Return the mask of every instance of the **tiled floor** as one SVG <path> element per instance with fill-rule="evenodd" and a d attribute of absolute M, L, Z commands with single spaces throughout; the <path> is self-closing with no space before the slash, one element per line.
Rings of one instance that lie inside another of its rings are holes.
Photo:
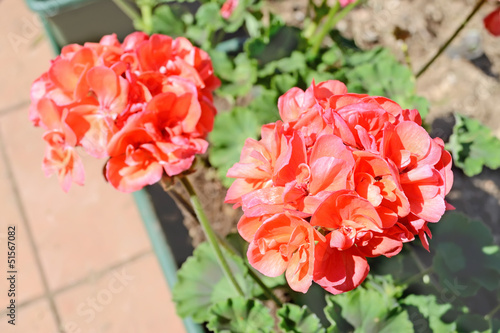
<path fill-rule="evenodd" d="M 67 195 L 61 190 L 56 177 L 45 178 L 41 169 L 41 161 L 44 149 L 40 130 L 33 128 L 27 117 L 30 83 L 48 67 L 52 53 L 39 22 L 21 0 L 1 0 L 0 5 L 0 266 L 0 332 L 40 333 L 51 332 L 83 333 L 88 332 L 144 333 L 169 332 L 185 332 L 181 321 L 176 315 L 170 292 L 163 277 L 131 195 L 121 194 L 106 184 L 102 176 L 103 161 L 85 158 L 86 186 L 73 186 Z M 7 307 L 9 303 L 7 273 L 7 228 L 10 224 L 16 227 L 17 280 L 16 285 L 16 326 L 8 324 Z"/>

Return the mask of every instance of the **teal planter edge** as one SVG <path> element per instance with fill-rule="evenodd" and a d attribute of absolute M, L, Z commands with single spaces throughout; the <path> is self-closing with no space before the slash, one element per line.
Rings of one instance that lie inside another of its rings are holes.
<path fill-rule="evenodd" d="M 133 197 L 138 208 L 141 217 L 161 268 L 168 285 L 171 290 L 173 289 L 177 281 L 177 266 L 171 249 L 167 242 L 162 230 L 160 223 L 156 214 L 149 194 L 144 189 L 133 193 Z M 194 322 L 191 317 L 182 319 L 188 333 L 203 333 L 205 332 L 201 325 Z"/>
<path fill-rule="evenodd" d="M 78 7 L 92 2 L 96 2 L 99 0 L 43 0 L 45 1 L 37 0 L 25 0 L 29 8 L 33 11 L 42 15 L 48 16 L 52 16 L 57 14 L 62 11 L 73 8 Z"/>

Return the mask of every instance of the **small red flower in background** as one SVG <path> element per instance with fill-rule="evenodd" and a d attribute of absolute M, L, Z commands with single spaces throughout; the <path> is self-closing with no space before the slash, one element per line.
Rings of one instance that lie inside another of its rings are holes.
<path fill-rule="evenodd" d="M 350 4 L 351 3 L 353 3 L 357 0 L 339 0 L 341 6 L 344 7 Z"/>
<path fill-rule="evenodd" d="M 237 7 L 239 2 L 239 0 L 226 0 L 226 1 L 222 6 L 220 12 L 221 16 L 225 19 L 229 19 L 232 14 Z"/>
<path fill-rule="evenodd" d="M 195 47 L 185 38 L 173 39 L 169 36 L 157 35 L 148 36 L 144 33 L 136 32 L 126 37 L 121 44 L 114 34 L 103 37 L 99 43 L 72 44 L 64 47 L 58 57 L 52 61 L 50 69 L 34 82 L 31 89 L 30 119 L 35 126 L 41 126 L 47 130 L 43 137 L 49 145 L 42 165 L 46 174 L 58 173 L 63 190 L 68 191 L 72 181 L 82 186 L 84 178 L 83 167 L 75 147 L 81 147 L 88 153 L 97 158 L 109 158 L 106 168 L 106 177 L 113 186 L 124 192 L 131 192 L 158 181 L 163 173 L 172 176 L 182 173 L 191 167 L 195 154 L 204 153 L 207 147 L 206 136 L 212 129 L 216 111 L 213 105 L 212 93 L 221 83 L 214 75 L 211 61 L 207 53 Z"/>
<path fill-rule="evenodd" d="M 500 36 L 500 6 L 484 18 L 483 22 L 486 29 L 494 36 Z"/>
<path fill-rule="evenodd" d="M 401 251 L 403 243 L 413 241 L 417 234 L 428 250 L 427 236 L 431 235 L 427 226 L 428 222 L 438 222 L 445 210 L 451 208 L 444 199 L 452 186 L 451 157 L 440 138 L 432 139 L 421 125 L 421 119 L 417 110 L 404 110 L 396 103 L 386 98 L 348 93 L 345 85 L 338 81 L 329 81 L 318 84 L 313 84 L 305 91 L 293 88 L 279 98 L 278 105 L 282 121 L 262 126 L 261 141 L 247 139 L 239 160 L 228 172 L 228 177 L 237 178 L 227 192 L 226 201 L 242 207 L 244 214 L 238 224 L 238 229 L 243 238 L 251 243 L 248 253 L 250 263 L 263 274 L 273 276 L 286 272 L 287 280 L 293 290 L 306 292 L 312 280 L 335 295 L 356 288 L 367 276 L 369 269 L 366 257 L 393 256 Z M 296 257 L 300 257 L 301 266 L 290 266 Z"/>

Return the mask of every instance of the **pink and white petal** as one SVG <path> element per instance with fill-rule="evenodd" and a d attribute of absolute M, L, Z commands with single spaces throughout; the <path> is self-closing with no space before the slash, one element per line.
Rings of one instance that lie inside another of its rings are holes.
<path fill-rule="evenodd" d="M 247 256 L 250 264 L 256 269 L 263 274 L 270 277 L 276 277 L 282 274 L 286 269 L 288 265 L 287 261 L 285 261 L 280 253 L 276 250 L 271 250 L 261 253 L 259 247 L 254 240 L 249 246 L 247 253 Z"/>

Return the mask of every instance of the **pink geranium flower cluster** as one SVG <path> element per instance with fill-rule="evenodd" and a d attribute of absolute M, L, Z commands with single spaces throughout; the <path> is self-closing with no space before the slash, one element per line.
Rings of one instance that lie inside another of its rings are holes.
<path fill-rule="evenodd" d="M 221 83 L 214 75 L 211 61 L 207 53 L 193 46 L 187 39 L 158 35 L 149 36 L 143 33 L 135 32 L 126 37 L 121 44 L 114 34 L 103 37 L 99 43 L 74 44 L 64 47 L 60 55 L 52 61 L 50 69 L 39 77 L 32 85 L 31 94 L 30 118 L 34 125 L 43 127 L 46 131 L 43 137 L 48 144 L 43 162 L 45 175 L 58 174 L 63 190 L 68 191 L 72 182 L 82 185 L 84 181 L 84 170 L 76 148 L 80 146 L 89 154 L 97 158 L 108 158 L 105 170 L 106 179 L 116 188 L 125 192 L 131 192 L 160 180 L 163 174 L 174 176 L 190 168 L 196 154 L 204 153 L 207 148 L 206 134 L 212 129 L 215 114 L 212 93 Z"/>
<path fill-rule="evenodd" d="M 277 276 L 285 272 L 288 283 L 295 291 L 306 292 L 314 281 L 334 295 L 356 288 L 367 276 L 369 269 L 366 257 L 393 256 L 401 251 L 403 243 L 413 241 L 417 235 L 428 250 L 429 222 L 438 222 L 446 209 L 451 209 L 444 199 L 454 181 L 451 170 L 452 160 L 441 139 L 432 139 L 421 125 L 421 119 L 417 110 L 405 110 L 388 98 L 348 93 L 345 85 L 338 81 L 329 81 L 318 84 L 312 84 L 305 92 L 295 87 L 279 98 L 278 105 L 282 121 L 262 126 L 260 142 L 249 138 L 243 148 L 240 161 L 228 171 L 228 177 L 236 178 L 227 193 L 226 202 L 242 207 L 244 214 L 238 224 L 239 234 L 250 243 L 247 255 L 253 267 L 268 276 Z"/>

